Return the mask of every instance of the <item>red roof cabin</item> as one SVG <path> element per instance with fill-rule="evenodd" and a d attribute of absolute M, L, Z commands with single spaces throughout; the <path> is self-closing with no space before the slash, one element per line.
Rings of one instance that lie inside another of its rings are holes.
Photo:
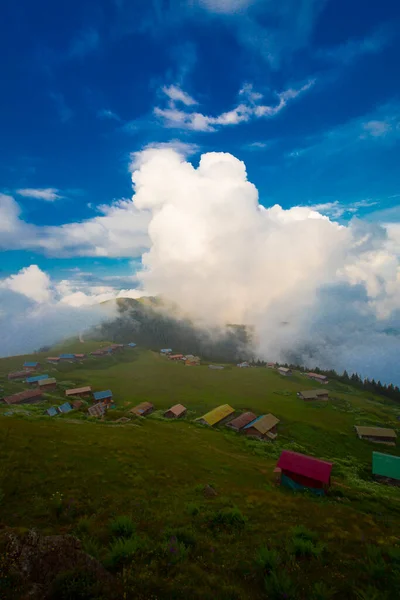
<path fill-rule="evenodd" d="M 183 354 L 177 354 L 175 355 L 170 355 L 167 357 L 171 360 L 177 361 L 178 360 L 182 360 L 183 358 Z"/>
<path fill-rule="evenodd" d="M 25 370 L 23 371 L 13 372 L 8 374 L 8 378 L 9 380 L 24 379 L 28 376 L 32 375 L 35 372 L 33 371 L 29 371 Z"/>
<path fill-rule="evenodd" d="M 177 404 L 173 406 L 170 409 L 164 413 L 164 417 L 173 419 L 174 418 L 178 418 L 184 416 L 187 411 L 187 409 L 181 404 Z"/>
<path fill-rule="evenodd" d="M 306 373 L 307 377 L 320 383 L 328 383 L 328 378 L 325 376 L 324 375 L 311 372 L 310 373 Z"/>
<path fill-rule="evenodd" d="M 242 430 L 245 426 L 254 421 L 257 417 L 254 413 L 250 412 L 245 412 L 227 423 L 226 426 L 234 430 L 234 431 L 238 431 Z"/>
<path fill-rule="evenodd" d="M 74 354 L 75 358 L 80 360 L 85 358 L 86 355 L 84 354 Z"/>
<path fill-rule="evenodd" d="M 48 363 L 53 364 L 58 364 L 58 363 L 60 360 L 60 358 L 58 357 L 47 357 L 46 359 Z"/>
<path fill-rule="evenodd" d="M 318 495 L 324 495 L 331 483 L 331 472 L 333 464 L 307 455 L 291 451 L 283 450 L 277 463 L 277 468 L 281 469 L 281 484 L 293 490 L 302 490 L 306 489 Z"/>
<path fill-rule="evenodd" d="M 26 390 L 10 396 L 4 397 L 1 401 L 9 405 L 20 404 L 32 404 L 37 403 L 42 401 L 42 391 L 39 389 L 29 389 L 31 390 Z"/>

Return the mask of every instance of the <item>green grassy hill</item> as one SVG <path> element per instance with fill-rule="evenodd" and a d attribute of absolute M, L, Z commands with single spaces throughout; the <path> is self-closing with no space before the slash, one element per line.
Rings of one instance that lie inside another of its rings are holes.
<path fill-rule="evenodd" d="M 0 525 L 22 529 L 35 527 L 45 533 L 73 533 L 83 540 L 86 550 L 100 559 L 118 576 L 127 598 L 203 599 L 314 598 L 393 598 L 400 581 L 400 489 L 377 484 L 371 478 L 372 450 L 400 455 L 399 448 L 372 444 L 358 439 L 353 428 L 358 424 L 399 427 L 400 406 L 333 381 L 327 385 L 332 399 L 326 403 L 304 403 L 295 392 L 320 386 L 299 374 L 287 379 L 266 368 L 239 369 L 229 364 L 223 371 L 174 364 L 154 352 L 128 348 L 113 357 L 89 358 L 79 364 L 43 365 L 43 372 L 56 377 L 60 386 L 42 404 L 0 408 Z M 275 485 L 273 470 L 282 448 L 308 453 L 335 462 L 331 494 L 323 499 L 289 491 Z M 276 443 L 249 440 L 222 427 L 211 429 L 193 423 L 194 418 L 222 403 L 228 403 L 238 411 L 251 410 L 259 414 L 271 412 L 281 420 Z M 94 390 L 112 389 L 116 405 L 101 422 L 88 418 L 85 409 L 52 418 L 43 416 L 44 408 L 64 402 L 64 389 L 89 383 Z M 43 355 L 0 359 L 0 395 L 24 389 L 25 384 L 7 381 L 7 372 L 20 368 L 27 359 L 44 360 L 45 356 L 61 351 L 90 352 L 100 343 L 71 341 Z M 145 419 L 135 418 L 123 425 L 114 422 L 142 400 L 154 403 L 157 412 Z M 115 544 L 115 519 L 125 514 L 134 527 L 133 539 Z M 162 419 L 162 411 L 179 402 L 189 408 L 186 419 L 172 422 Z M 203 487 L 210 483 L 218 493 L 217 497 L 204 498 Z"/>

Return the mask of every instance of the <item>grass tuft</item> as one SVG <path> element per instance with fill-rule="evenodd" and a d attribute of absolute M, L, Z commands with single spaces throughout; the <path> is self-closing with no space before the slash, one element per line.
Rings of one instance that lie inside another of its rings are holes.
<path fill-rule="evenodd" d="M 105 566 L 111 570 L 117 570 L 131 562 L 135 554 L 140 546 L 138 538 L 120 539 L 114 540 L 110 547 L 108 556 L 105 562 Z"/>
<path fill-rule="evenodd" d="M 114 519 L 110 524 L 110 531 L 114 537 L 123 538 L 131 538 L 135 532 L 135 524 L 129 516 L 119 516 Z"/>
<path fill-rule="evenodd" d="M 271 549 L 263 545 L 258 551 L 256 558 L 256 563 L 260 569 L 261 568 L 264 573 L 268 573 L 277 569 L 281 561 L 280 556 L 277 550 Z"/>
<path fill-rule="evenodd" d="M 298 599 L 296 586 L 288 574 L 283 569 L 278 571 L 273 571 L 265 577 L 264 582 L 265 591 L 266 591 L 268 600 L 294 600 Z"/>
<path fill-rule="evenodd" d="M 223 526 L 221 527 L 236 528 L 242 528 L 247 524 L 247 519 L 235 505 L 233 508 L 228 507 L 220 509 L 214 512 L 211 517 L 211 526 L 214 527 Z"/>

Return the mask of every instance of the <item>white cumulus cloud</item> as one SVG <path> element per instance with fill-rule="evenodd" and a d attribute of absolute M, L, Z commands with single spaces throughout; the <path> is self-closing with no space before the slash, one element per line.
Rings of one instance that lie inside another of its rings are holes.
<path fill-rule="evenodd" d="M 343 356 L 348 356 L 347 368 L 377 377 L 396 378 L 393 345 L 400 349 L 399 231 L 355 220 L 347 226 L 339 225 L 312 207 L 296 207 L 286 210 L 277 205 L 265 208 L 259 204 L 257 188 L 247 179 L 245 164 L 228 153 L 209 153 L 202 156 L 197 169 L 171 149 L 156 150 L 149 149 L 135 156 L 132 175 L 135 192 L 134 201 L 137 209 L 150 211 L 152 216 L 149 224 L 150 250 L 143 255 L 143 269 L 137 276 L 150 294 L 161 294 L 181 306 L 184 311 L 203 324 L 246 323 L 255 327 L 258 338 L 258 351 L 267 358 L 282 360 L 291 354 L 312 364 L 328 367 L 342 366 Z M 359 348 L 363 338 L 366 345 L 360 354 Z"/>

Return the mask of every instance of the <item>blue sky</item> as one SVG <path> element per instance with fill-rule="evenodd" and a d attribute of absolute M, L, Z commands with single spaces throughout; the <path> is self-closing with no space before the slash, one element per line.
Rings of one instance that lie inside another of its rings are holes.
<path fill-rule="evenodd" d="M 397 222 L 399 218 L 400 81 L 398 59 L 400 55 L 400 4 L 394 0 L 367 3 L 361 0 L 179 0 L 149 0 L 145 3 L 114 0 L 55 2 L 18 0 L 8 3 L 0 27 L 0 71 L 3 89 L 0 99 L 1 156 L 0 161 L 0 192 L 15 200 L 6 204 L 5 213 L 19 210 L 20 228 L 2 242 L 1 277 L 34 263 L 58 281 L 80 268 L 81 278 L 123 285 L 140 262 L 140 250 L 119 249 L 115 256 L 78 245 L 71 246 L 67 238 L 75 235 L 75 225 L 98 218 L 122 199 L 131 198 L 132 188 L 129 171 L 130 155 L 149 145 L 180 141 L 196 165 L 201 152 L 228 151 L 245 162 L 249 178 L 259 190 L 260 202 L 266 206 L 278 203 L 284 208 L 309 204 L 334 219 L 346 220 L 356 215 L 372 221 Z M 42 234 L 60 243 L 33 243 Z M 65 235 L 57 228 L 72 223 Z"/>

